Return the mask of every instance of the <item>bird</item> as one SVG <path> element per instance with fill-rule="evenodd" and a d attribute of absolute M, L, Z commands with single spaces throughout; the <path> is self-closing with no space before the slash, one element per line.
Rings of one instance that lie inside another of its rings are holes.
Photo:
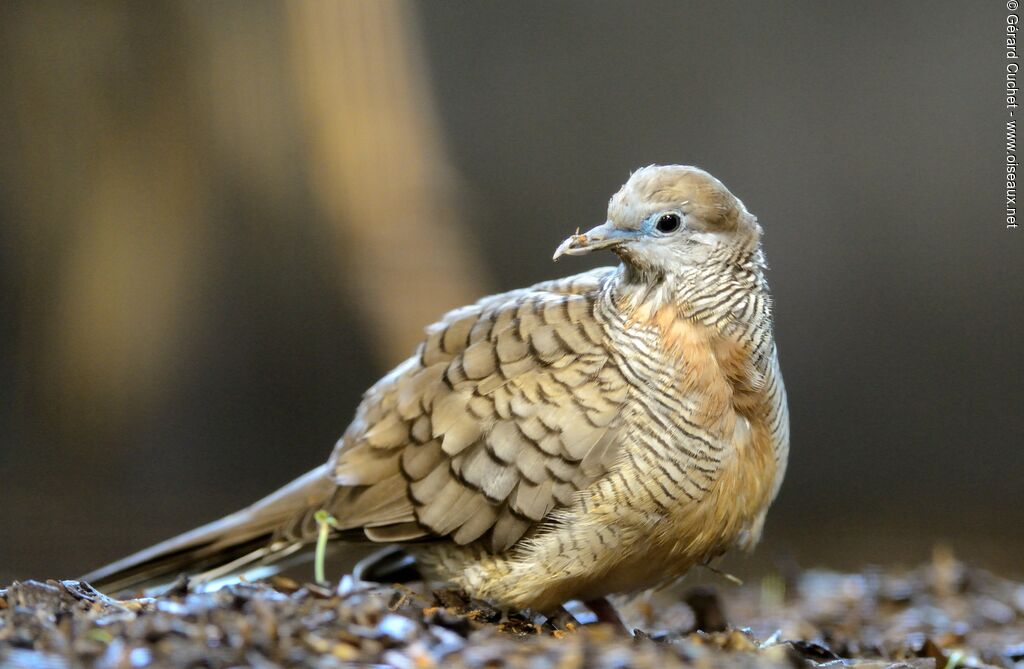
<path fill-rule="evenodd" d="M 789 410 L 776 345 L 760 223 L 720 180 L 698 167 L 652 164 L 634 171 L 609 201 L 606 222 L 562 241 L 553 259 L 609 250 L 620 263 L 494 295 L 449 312 L 428 328 L 414 353 L 368 389 L 327 462 L 245 509 L 83 576 L 84 580 L 113 592 L 142 587 L 186 573 L 201 579 L 280 561 L 286 556 L 309 551 L 329 513 L 331 541 L 395 545 L 428 581 L 445 583 L 501 607 L 551 614 L 571 600 L 584 602 L 603 619 L 609 615 L 608 596 L 665 586 L 734 548 L 752 550 L 762 533 L 766 514 L 784 479 L 789 450 Z"/>

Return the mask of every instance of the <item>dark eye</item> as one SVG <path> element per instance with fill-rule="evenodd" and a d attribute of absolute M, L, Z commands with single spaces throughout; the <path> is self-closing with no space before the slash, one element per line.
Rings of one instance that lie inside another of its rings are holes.
<path fill-rule="evenodd" d="M 660 216 L 656 224 L 656 228 L 659 232 L 666 233 L 670 233 L 676 231 L 679 227 L 681 223 L 680 215 L 671 213 Z"/>

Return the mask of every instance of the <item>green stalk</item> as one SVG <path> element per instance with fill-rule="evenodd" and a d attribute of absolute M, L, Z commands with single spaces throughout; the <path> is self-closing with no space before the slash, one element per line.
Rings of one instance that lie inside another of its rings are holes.
<path fill-rule="evenodd" d="M 321 509 L 314 514 L 314 518 L 318 526 L 318 535 L 315 552 L 314 576 L 317 583 L 324 586 L 328 583 L 325 574 L 324 564 L 325 562 L 327 541 L 329 537 L 330 529 L 337 526 L 337 520 L 325 510 Z"/>

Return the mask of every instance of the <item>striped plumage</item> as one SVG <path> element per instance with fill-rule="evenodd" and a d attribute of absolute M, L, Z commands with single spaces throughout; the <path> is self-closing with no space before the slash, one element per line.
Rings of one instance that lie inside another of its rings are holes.
<path fill-rule="evenodd" d="M 450 313 L 430 328 L 417 353 L 369 389 L 328 464 L 251 508 L 102 570 L 98 576 L 123 586 L 197 565 L 208 568 L 222 555 L 240 564 L 271 559 L 313 539 L 313 512 L 327 508 L 339 522 L 338 539 L 406 543 L 428 576 L 457 584 L 473 595 L 504 605 L 550 611 L 568 599 L 591 599 L 663 584 L 736 545 L 750 549 L 758 540 L 766 512 L 783 478 L 788 450 L 788 415 L 774 342 L 758 223 L 718 180 L 694 167 L 650 167 L 637 171 L 610 203 L 608 223 L 565 241 L 557 255 L 610 247 L 624 263 L 490 297 Z"/>

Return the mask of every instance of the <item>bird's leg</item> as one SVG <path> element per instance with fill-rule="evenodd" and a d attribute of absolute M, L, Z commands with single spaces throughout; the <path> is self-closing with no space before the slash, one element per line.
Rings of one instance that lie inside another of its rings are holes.
<path fill-rule="evenodd" d="M 609 624 L 629 634 L 629 631 L 622 621 L 613 605 L 604 597 L 584 601 L 584 604 L 596 615 L 598 622 Z"/>
<path fill-rule="evenodd" d="M 579 622 L 572 613 L 567 610 L 564 606 L 559 606 L 553 613 L 547 616 L 547 621 L 555 630 L 564 632 L 566 631 L 570 632 L 579 626 Z"/>

